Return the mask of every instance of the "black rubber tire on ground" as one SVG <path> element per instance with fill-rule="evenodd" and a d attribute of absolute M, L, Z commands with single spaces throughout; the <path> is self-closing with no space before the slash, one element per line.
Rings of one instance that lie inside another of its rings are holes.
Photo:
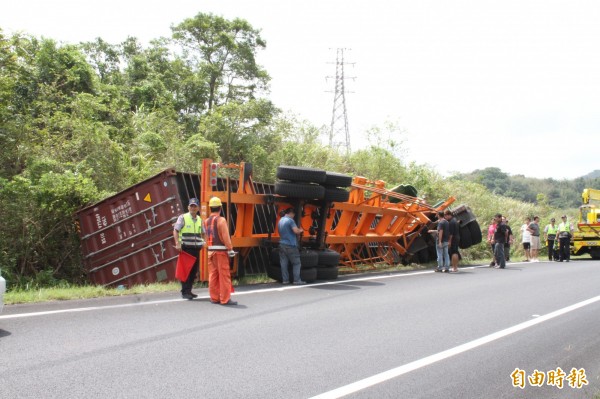
<path fill-rule="evenodd" d="M 317 278 L 317 271 L 315 267 L 311 267 L 313 268 L 303 269 L 300 270 L 300 277 L 303 281 L 308 282 L 314 282 Z M 279 266 L 269 265 L 267 267 L 267 275 L 271 278 L 275 280 L 281 282 L 282 280 L 281 269 Z M 291 265 L 290 264 L 288 271 L 290 278 L 293 279 L 293 274 Z"/>
<path fill-rule="evenodd" d="M 483 238 L 482 231 L 479 224 L 476 220 L 473 221 L 467 224 L 471 236 L 471 240 L 473 246 L 474 245 L 481 243 Z"/>
<path fill-rule="evenodd" d="M 317 270 L 315 266 L 314 268 L 302 269 L 301 270 L 300 275 L 302 280 L 306 282 L 313 282 L 318 279 L 317 278 Z"/>
<path fill-rule="evenodd" d="M 275 248 L 271 250 L 269 256 L 271 266 L 272 265 L 280 267 L 280 260 L 279 249 L 277 248 Z"/>
<path fill-rule="evenodd" d="M 325 194 L 325 189 L 323 186 L 307 183 L 283 182 L 275 182 L 274 193 L 278 195 L 295 198 L 304 199 L 323 199 Z"/>
<path fill-rule="evenodd" d="M 333 280 L 338 278 L 339 274 L 339 269 L 336 267 L 318 267 L 314 269 L 316 269 L 317 277 L 316 275 L 317 280 Z"/>
<path fill-rule="evenodd" d="M 319 257 L 317 251 L 311 250 L 303 249 L 301 250 L 300 251 L 300 257 L 302 268 L 306 268 L 304 269 L 315 267 L 319 264 Z"/>
<path fill-rule="evenodd" d="M 328 266 L 337 266 L 339 263 L 340 257 L 339 253 L 330 249 L 326 249 L 322 251 L 317 251 L 318 257 L 318 263 L 319 267 Z"/>
<path fill-rule="evenodd" d="M 326 171 L 326 178 L 323 184 L 330 187 L 347 187 L 351 186 L 352 180 L 353 178 L 344 174 L 334 172 Z"/>
<path fill-rule="evenodd" d="M 316 267 L 319 263 L 319 257 L 316 251 L 312 250 L 300 249 L 300 256 L 301 268 L 312 268 Z M 275 266 L 280 267 L 280 262 L 279 249 L 272 249 L 270 256 L 270 263 Z"/>
<path fill-rule="evenodd" d="M 323 199 L 327 202 L 347 202 L 349 198 L 349 192 L 342 188 L 330 187 L 325 187 L 325 193 Z"/>
<path fill-rule="evenodd" d="M 426 249 L 428 245 L 426 241 L 425 236 L 419 236 L 414 239 L 414 240 L 409 247 L 408 250 L 409 253 L 415 254 L 422 250 L 422 249 Z"/>
<path fill-rule="evenodd" d="M 266 266 L 266 270 L 267 276 L 277 281 L 281 282 L 282 280 L 281 270 L 279 266 L 269 264 L 269 265 Z"/>
<path fill-rule="evenodd" d="M 324 170 L 312 168 L 292 166 L 279 166 L 277 169 L 276 176 L 278 179 L 296 182 L 316 183 L 320 184 L 326 182 L 326 173 Z"/>
<path fill-rule="evenodd" d="M 429 262 L 430 260 L 429 251 L 430 253 L 429 248 L 426 248 L 419 251 L 415 254 L 416 256 L 416 260 L 418 260 L 419 264 L 424 264 Z"/>
<path fill-rule="evenodd" d="M 468 248 L 473 245 L 472 244 L 472 240 L 470 230 L 467 224 L 467 226 L 461 226 L 459 230 L 460 238 L 459 243 L 459 247 L 460 249 L 464 249 Z"/>

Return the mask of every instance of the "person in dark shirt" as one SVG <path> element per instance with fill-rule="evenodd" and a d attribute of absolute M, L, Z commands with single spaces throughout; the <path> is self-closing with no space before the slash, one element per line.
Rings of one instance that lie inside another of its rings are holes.
<path fill-rule="evenodd" d="M 510 247 L 514 240 L 514 238 L 512 230 L 509 224 L 509 222 L 507 218 L 503 216 L 502 219 L 503 224 L 505 224 L 508 231 L 508 237 L 507 241 L 504 245 L 504 250 L 506 262 L 510 262 Z"/>
<path fill-rule="evenodd" d="M 448 221 L 444 217 L 444 212 L 440 211 L 438 214 L 437 239 L 436 244 L 437 258 L 438 266 L 436 270 L 438 272 L 449 272 L 450 262 L 448 250 L 449 236 L 449 225 Z"/>
<path fill-rule="evenodd" d="M 450 261 L 452 267 L 451 272 L 458 272 L 458 264 L 461 257 L 459 250 L 459 239 L 460 241 L 459 226 L 457 220 L 453 217 L 453 213 L 448 209 L 444 211 L 444 215 L 449 224 L 449 241 L 448 250 Z"/>
<path fill-rule="evenodd" d="M 506 265 L 506 261 L 504 251 L 504 245 L 508 240 L 508 230 L 506 225 L 502 221 L 502 214 L 496 214 L 495 218 L 497 225 L 495 233 L 494 233 L 495 257 L 497 264 L 495 267 L 496 268 L 504 269 Z"/>

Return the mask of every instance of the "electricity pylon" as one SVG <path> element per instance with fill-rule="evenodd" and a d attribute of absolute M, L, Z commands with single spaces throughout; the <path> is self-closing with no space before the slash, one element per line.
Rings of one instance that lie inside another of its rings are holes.
<path fill-rule="evenodd" d="M 348 155 L 351 149 L 347 110 L 345 96 L 345 79 L 356 79 L 353 77 L 345 77 L 344 72 L 344 65 L 351 64 L 344 61 L 344 51 L 350 49 L 341 48 L 337 48 L 336 60 L 335 64 L 336 66 L 335 85 L 333 107 L 329 139 L 329 146 L 333 148 L 343 148 Z M 325 79 L 333 77 L 329 76 Z"/>

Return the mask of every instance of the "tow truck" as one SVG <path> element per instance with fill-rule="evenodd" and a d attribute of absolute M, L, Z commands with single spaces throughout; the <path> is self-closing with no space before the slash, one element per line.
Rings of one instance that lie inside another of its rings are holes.
<path fill-rule="evenodd" d="M 579 209 L 579 218 L 577 228 L 573 233 L 571 245 L 571 254 L 576 255 L 590 254 L 593 259 L 600 259 L 600 209 L 591 201 L 600 201 L 600 190 L 589 188 L 585 188 L 582 193 L 582 204 Z"/>

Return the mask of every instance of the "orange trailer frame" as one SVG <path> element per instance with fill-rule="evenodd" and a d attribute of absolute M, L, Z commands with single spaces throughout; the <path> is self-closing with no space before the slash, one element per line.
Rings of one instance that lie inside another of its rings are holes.
<path fill-rule="evenodd" d="M 279 236 L 276 228 L 280 210 L 293 204 L 299 204 L 302 210 L 299 220 L 301 227 L 306 231 L 318 232 L 301 238 L 304 245 L 323 249 L 327 246 L 341 254 L 340 265 L 356 268 L 361 263 L 373 267 L 380 262 L 394 263 L 396 258 L 392 252 L 396 251 L 400 256 L 406 255 L 411 245 L 432 220 L 436 212 L 447 208 L 456 200 L 453 196 L 435 206 L 428 205 L 424 199 L 401 194 L 385 189 L 385 181 L 371 181 L 359 176 L 353 178 L 348 201 L 327 203 L 323 201 L 309 200 L 296 201 L 289 198 L 271 194 L 256 194 L 252 180 L 252 165 L 247 163 L 233 164 L 214 163 L 211 159 L 203 159 L 201 173 L 201 215 L 204 220 L 209 215 L 208 202 L 211 197 L 219 197 L 223 203 L 231 231 L 232 244 L 239 253 L 234 259 L 232 273 L 237 274 L 240 261 L 253 247 L 277 243 Z M 271 205 L 276 209 L 273 230 L 268 233 L 256 233 L 253 225 L 256 205 Z M 237 171 L 237 191 L 231 192 L 231 177 L 227 178 L 224 190 L 217 190 L 217 177 L 221 169 Z M 200 267 L 200 281 L 208 281 L 207 251 L 203 249 Z M 231 205 L 236 207 L 235 220 L 231 220 Z M 391 202 L 389 198 L 395 198 L 399 202 Z M 315 235 L 321 239 L 315 241 Z"/>

